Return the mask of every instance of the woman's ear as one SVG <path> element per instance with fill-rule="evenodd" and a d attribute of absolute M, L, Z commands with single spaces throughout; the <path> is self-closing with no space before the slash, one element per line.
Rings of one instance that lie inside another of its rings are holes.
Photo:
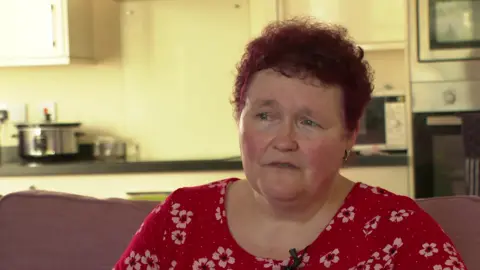
<path fill-rule="evenodd" d="M 348 131 L 347 136 L 347 144 L 346 146 L 348 150 L 352 149 L 355 144 L 356 144 L 356 140 L 358 135 L 359 129 L 359 122 L 357 122 L 356 126 L 352 131 Z"/>

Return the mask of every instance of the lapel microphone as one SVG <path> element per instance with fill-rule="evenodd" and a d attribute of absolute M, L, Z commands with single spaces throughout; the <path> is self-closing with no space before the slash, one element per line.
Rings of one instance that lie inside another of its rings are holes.
<path fill-rule="evenodd" d="M 289 252 L 293 260 L 291 264 L 285 267 L 284 270 L 297 270 L 300 265 L 302 261 L 300 257 L 299 257 L 297 252 L 295 248 L 293 248 L 289 250 Z M 302 256 L 303 258 L 303 253 Z"/>

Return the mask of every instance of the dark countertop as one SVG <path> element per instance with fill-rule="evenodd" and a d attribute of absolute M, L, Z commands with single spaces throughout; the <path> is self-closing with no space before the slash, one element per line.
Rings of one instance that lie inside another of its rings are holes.
<path fill-rule="evenodd" d="M 0 177 L 17 176 L 34 176 L 57 175 L 76 175 L 99 174 L 115 174 L 138 173 L 159 173 L 205 171 L 229 171 L 242 170 L 242 166 L 241 161 L 237 160 L 201 160 L 179 161 L 153 161 L 131 162 L 113 162 L 91 161 L 83 161 L 43 164 L 36 164 L 9 163 L 0 165 Z M 404 154 L 396 154 L 398 155 L 378 156 L 352 156 L 344 167 L 361 167 L 404 166 L 408 166 L 408 157 Z"/>

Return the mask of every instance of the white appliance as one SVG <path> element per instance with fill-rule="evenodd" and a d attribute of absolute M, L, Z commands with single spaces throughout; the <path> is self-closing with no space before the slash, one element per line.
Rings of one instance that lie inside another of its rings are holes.
<path fill-rule="evenodd" d="M 476 0 L 408 0 L 409 50 L 411 78 L 412 83 L 422 82 L 451 81 L 471 81 L 480 80 L 480 26 L 480 1 Z"/>
<path fill-rule="evenodd" d="M 363 116 L 360 120 L 359 130 L 356 142 L 353 151 L 365 151 L 370 152 L 396 150 L 406 151 L 407 147 L 406 111 L 405 102 L 405 97 L 401 95 L 387 95 L 385 96 L 373 96 L 371 101 L 368 105 Z"/>
<path fill-rule="evenodd" d="M 468 194 L 466 158 L 467 159 L 462 121 L 462 117 L 471 113 L 480 113 L 480 0 L 408 0 L 409 64 L 412 102 L 413 170 L 415 198 L 464 195 Z"/>

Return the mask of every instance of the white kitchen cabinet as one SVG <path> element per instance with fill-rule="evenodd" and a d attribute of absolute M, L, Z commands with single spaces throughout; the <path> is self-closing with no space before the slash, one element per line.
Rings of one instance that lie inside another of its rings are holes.
<path fill-rule="evenodd" d="M 406 38 L 406 0 L 303 0 L 284 0 L 284 11 L 285 17 L 291 17 L 305 15 L 312 16 L 322 21 L 339 24 L 347 28 L 354 40 L 367 50 L 378 50 L 403 49 Z"/>
<path fill-rule="evenodd" d="M 92 6 L 91 0 L 0 0 L 0 66 L 26 66 L 49 65 L 63 65 L 72 63 L 76 61 L 93 61 L 93 29 Z"/>

